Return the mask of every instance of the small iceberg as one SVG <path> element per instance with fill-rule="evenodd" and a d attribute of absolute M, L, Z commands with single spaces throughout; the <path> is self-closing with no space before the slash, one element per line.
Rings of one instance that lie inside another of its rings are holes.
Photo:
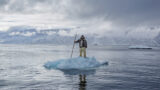
<path fill-rule="evenodd" d="M 61 69 L 65 70 L 74 69 L 89 69 L 101 66 L 101 65 L 105 65 L 109 63 L 107 62 L 101 63 L 97 61 L 94 57 L 90 58 L 89 57 L 85 58 L 81 57 L 75 57 L 77 58 L 63 59 L 62 59 L 54 61 L 50 61 L 44 64 L 44 67 L 48 69 Z"/>
<path fill-rule="evenodd" d="M 143 45 L 136 45 L 132 46 L 129 46 L 129 49 L 153 49 L 151 47 Z"/>

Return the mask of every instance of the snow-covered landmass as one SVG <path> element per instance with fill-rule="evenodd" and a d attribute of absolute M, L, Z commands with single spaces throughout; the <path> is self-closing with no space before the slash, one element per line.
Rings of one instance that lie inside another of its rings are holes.
<path fill-rule="evenodd" d="M 70 33 L 72 29 L 73 28 L 64 28 L 46 29 L 38 30 L 34 28 L 30 27 L 18 26 L 16 27 L 12 27 L 7 31 L 0 31 L 0 43 L 3 44 L 56 44 L 60 45 L 61 44 L 65 45 L 69 45 L 73 44 L 74 35 L 71 35 L 70 37 Z M 144 38 L 140 39 L 135 37 L 136 38 L 123 36 L 110 36 L 96 37 L 96 35 L 87 34 L 85 35 L 87 40 L 88 44 L 93 45 L 133 45 L 131 44 L 138 45 L 144 45 L 155 46 L 160 45 L 160 34 L 156 37 L 152 39 L 153 38 Z M 80 34 L 79 33 L 78 38 L 80 37 Z"/>
<path fill-rule="evenodd" d="M 155 37 L 155 41 L 159 44 L 160 44 L 160 33 Z"/>
<path fill-rule="evenodd" d="M 128 47 L 130 48 L 128 49 L 153 49 L 151 47 L 143 45 L 133 45 Z"/>
<path fill-rule="evenodd" d="M 88 69 L 97 67 L 104 64 L 108 64 L 105 62 L 106 63 L 101 63 L 97 61 L 94 57 L 90 58 L 89 57 L 85 58 L 80 57 L 76 57 L 76 58 L 65 59 L 61 59 L 56 61 L 50 61 L 45 64 L 44 67 L 48 69 Z"/>
<path fill-rule="evenodd" d="M 36 28 L 26 27 L 13 27 L 8 30 L 9 31 L 4 32 L 0 32 L 0 38 L 1 42 L 0 43 L 7 44 L 62 44 L 67 43 L 65 44 L 72 43 L 72 41 L 71 41 L 73 37 L 63 36 L 59 35 L 59 33 L 60 29 L 55 29 L 39 30 L 34 29 Z M 64 29 L 62 30 L 67 32 L 69 31 L 68 29 Z"/>

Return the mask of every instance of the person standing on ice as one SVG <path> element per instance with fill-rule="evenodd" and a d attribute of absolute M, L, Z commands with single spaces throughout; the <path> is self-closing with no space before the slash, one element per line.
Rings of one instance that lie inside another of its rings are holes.
<path fill-rule="evenodd" d="M 74 43 L 79 43 L 80 53 L 81 58 L 82 56 L 82 52 L 84 54 L 84 58 L 86 58 L 86 54 L 87 42 L 83 34 L 80 38 L 80 40 L 79 38 L 76 42 L 75 40 Z"/>

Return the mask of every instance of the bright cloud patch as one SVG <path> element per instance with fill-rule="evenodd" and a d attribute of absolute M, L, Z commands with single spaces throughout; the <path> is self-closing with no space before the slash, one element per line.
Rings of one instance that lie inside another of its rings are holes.
<path fill-rule="evenodd" d="M 20 35 L 20 32 L 13 32 L 9 33 L 10 36 L 19 35 Z"/>
<path fill-rule="evenodd" d="M 60 30 L 58 33 L 59 35 L 66 36 L 71 36 L 68 32 L 64 30 Z"/>
<path fill-rule="evenodd" d="M 34 32 L 28 32 L 24 33 L 18 32 L 12 32 L 8 35 L 12 36 L 19 35 L 24 36 L 28 36 L 26 37 L 31 36 L 37 34 Z"/>

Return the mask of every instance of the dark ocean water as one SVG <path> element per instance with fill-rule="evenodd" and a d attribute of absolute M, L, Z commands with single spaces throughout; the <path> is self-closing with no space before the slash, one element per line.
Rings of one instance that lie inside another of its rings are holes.
<path fill-rule="evenodd" d="M 87 49 L 87 56 L 90 57 L 94 56 L 99 62 L 109 61 L 107 62 L 110 64 L 99 67 L 95 69 L 82 71 L 72 70 L 67 71 L 59 70 L 53 70 L 55 69 L 48 70 L 42 66 L 48 61 L 54 61 L 60 59 L 70 58 L 71 48 L 73 46 L 66 46 L 44 45 L 0 45 L 0 90 L 160 90 L 160 47 L 153 47 L 153 49 L 148 50 L 128 49 L 128 46 L 92 46 Z M 86 72 L 86 83 L 81 84 L 79 79 L 80 77 L 78 72 Z M 73 57 L 77 57 L 79 54 L 78 47 L 76 47 L 74 51 Z"/>

